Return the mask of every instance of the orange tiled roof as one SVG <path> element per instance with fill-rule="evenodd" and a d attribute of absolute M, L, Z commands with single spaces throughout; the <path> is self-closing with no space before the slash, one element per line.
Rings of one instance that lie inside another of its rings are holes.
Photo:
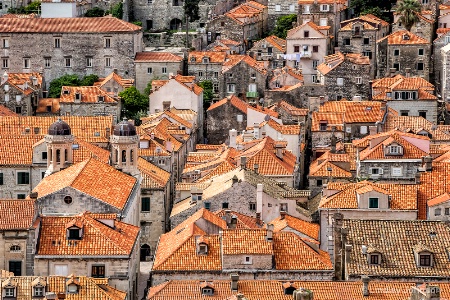
<path fill-rule="evenodd" d="M 384 127 L 384 131 L 390 131 L 396 129 L 406 132 L 410 132 L 418 134 L 426 132 L 431 134 L 431 140 L 436 140 L 445 141 L 450 140 L 450 133 L 446 130 L 442 128 L 433 124 L 433 123 L 422 117 L 416 116 L 394 116 L 388 115 L 385 122 Z"/>
<path fill-rule="evenodd" d="M 444 193 L 443 194 L 436 197 L 428 200 L 427 203 L 428 207 L 430 207 L 446 202 L 450 200 L 450 196 L 448 192 Z"/>
<path fill-rule="evenodd" d="M 227 12 L 225 15 L 240 24 L 249 24 L 255 22 L 253 17 L 260 16 L 261 20 L 263 17 L 263 11 L 268 7 L 266 6 L 254 1 L 248 1 L 243 3 Z"/>
<path fill-rule="evenodd" d="M 16 117 L 19 115 L 14 112 L 10 110 L 6 107 L 4 105 L 0 105 L 0 116 L 11 116 Z"/>
<path fill-rule="evenodd" d="M 282 125 L 276 122 L 272 119 L 271 119 L 266 123 L 275 130 L 283 134 L 290 135 L 300 135 L 301 131 L 301 125 Z"/>
<path fill-rule="evenodd" d="M 106 203 L 119 209 L 123 209 L 128 201 L 136 183 L 136 178 L 121 172 L 110 166 L 95 159 L 91 158 L 79 163 L 75 164 L 63 170 L 45 177 L 33 190 L 33 192 L 38 192 L 38 197 L 41 198 L 58 191 L 66 187 L 70 187 Z M 111 188 L 111 182 L 114 182 L 114 188 Z"/>
<path fill-rule="evenodd" d="M 309 109 L 305 108 L 298 108 L 288 103 L 284 100 L 283 100 L 279 102 L 278 102 L 277 106 L 283 109 L 289 113 L 293 116 L 307 116 L 309 111 Z"/>
<path fill-rule="evenodd" d="M 142 178 L 141 189 L 152 188 L 160 189 L 164 189 L 167 185 L 170 179 L 171 174 L 140 157 L 138 159 L 138 169 L 140 170 Z"/>
<path fill-rule="evenodd" d="M 97 86 L 63 86 L 61 90 L 60 98 L 59 99 L 59 103 L 72 103 L 76 102 L 76 95 L 79 94 L 80 96 L 80 102 L 83 103 L 117 103 L 117 100 L 108 95 L 109 94 L 102 90 Z M 99 96 L 103 97 L 103 101 L 101 102 L 99 100 Z"/>
<path fill-rule="evenodd" d="M 274 35 L 271 35 L 262 40 L 265 41 L 271 45 L 276 48 L 280 51 L 284 52 L 286 49 L 286 40 L 284 39 L 282 39 Z"/>
<path fill-rule="evenodd" d="M 409 45 L 413 44 L 424 45 L 430 44 L 430 42 L 425 39 L 414 34 L 413 33 L 406 30 L 399 30 L 377 41 L 377 43 L 379 43 L 385 40 L 387 40 L 388 45 Z"/>
<path fill-rule="evenodd" d="M 238 254 L 273 254 L 273 245 L 272 241 L 266 240 L 267 230 L 257 229 L 224 229 L 222 233 L 222 251 L 223 255 Z"/>
<path fill-rule="evenodd" d="M 258 225 L 258 220 L 254 217 L 246 215 L 233 211 L 229 211 L 230 215 L 236 217 L 237 221 L 236 228 L 239 229 L 256 229 L 260 228 L 260 225 Z M 220 210 L 213 213 L 215 214 L 223 219 L 227 213 L 227 210 L 223 209 Z"/>
<path fill-rule="evenodd" d="M 310 166 L 309 176 L 316 177 L 322 177 L 341 178 L 352 178 L 353 176 L 350 172 L 327 160 L 322 159 L 323 154 L 322 156 L 314 161 Z"/>
<path fill-rule="evenodd" d="M 118 75 L 115 71 L 111 73 L 111 74 L 104 78 L 100 78 L 97 82 L 94 83 L 94 86 L 98 86 L 101 88 L 108 82 L 111 80 L 115 81 L 116 82 L 125 89 L 126 88 L 133 86 L 134 82 L 134 79 L 126 79 Z"/>
<path fill-rule="evenodd" d="M 378 29 L 367 22 L 362 22 L 358 20 L 351 22 L 346 24 L 345 26 L 341 27 L 339 31 L 352 31 L 355 24 L 359 24 L 362 25 L 364 30 L 372 30 L 377 31 Z"/>
<path fill-rule="evenodd" d="M 278 217 L 268 223 L 274 225 L 274 232 L 282 231 L 287 228 L 290 228 L 299 232 L 317 241 L 319 240 L 320 229 L 320 225 L 302 220 L 286 214 L 284 217 Z"/>
<path fill-rule="evenodd" d="M 223 64 L 222 70 L 222 74 L 228 71 L 235 66 L 241 62 L 245 63 L 255 70 L 264 75 L 268 74 L 267 73 L 267 69 L 265 67 L 264 62 L 255 60 L 255 59 L 247 55 L 228 55 L 227 58 Z"/>
<path fill-rule="evenodd" d="M 311 21 L 310 21 L 300 25 L 289 30 L 288 30 L 286 39 L 295 39 L 291 36 L 293 35 L 301 29 L 308 26 L 312 28 L 314 30 L 321 36 L 324 38 L 326 38 L 326 36 L 319 30 L 321 30 L 318 25 Z"/>
<path fill-rule="evenodd" d="M 338 112 L 335 113 L 331 112 L 313 112 L 312 114 L 311 131 L 320 131 L 320 123 L 322 122 L 326 122 L 327 126 L 327 131 L 331 131 L 333 126 L 335 126 L 337 131 L 342 131 L 343 129 L 344 117 L 344 113 Z"/>
<path fill-rule="evenodd" d="M 41 98 L 38 103 L 38 107 L 36 109 L 36 113 L 46 113 L 59 114 L 60 109 L 59 98 Z M 50 112 L 49 110 L 48 108 L 50 108 Z"/>
<path fill-rule="evenodd" d="M 180 62 L 184 59 L 183 58 L 179 56 L 172 53 L 166 52 L 137 52 L 135 56 L 135 62 Z"/>
<path fill-rule="evenodd" d="M 202 64 L 205 57 L 209 58 L 209 63 L 216 63 L 223 64 L 225 61 L 227 55 L 223 52 L 216 52 L 202 51 L 204 52 L 198 51 L 191 51 L 190 53 L 189 51 L 188 63 L 190 64 L 194 63 L 198 63 Z"/>
<path fill-rule="evenodd" d="M 32 165 L 33 145 L 42 139 L 42 135 L 38 136 L 8 136 L 0 138 L 0 165 Z"/>
<path fill-rule="evenodd" d="M 85 18 L 79 17 L 77 18 L 0 18 L 0 32 L 9 33 L 53 33 L 57 32 L 64 33 L 108 33 L 131 32 L 136 32 L 141 30 L 141 27 L 113 17 L 101 17 Z"/>
<path fill-rule="evenodd" d="M 117 255 L 129 257 L 131 254 L 139 235 L 139 227 L 124 223 L 114 219 L 114 228 L 111 227 L 91 217 L 90 213 L 86 212 L 79 215 L 67 217 L 41 217 L 41 226 L 37 252 L 37 255 L 68 256 L 66 255 L 83 256 L 115 256 Z M 74 221 L 79 222 L 82 227 L 82 235 L 81 239 L 72 241 L 67 239 L 67 224 Z"/>
<path fill-rule="evenodd" d="M 437 163 L 433 162 L 433 170 L 430 172 L 425 172 L 421 173 L 419 189 L 419 195 L 418 204 L 419 212 L 418 219 L 424 220 L 427 219 L 427 202 L 431 199 L 433 199 L 445 193 L 450 193 L 450 181 L 447 179 L 450 178 L 450 163 Z"/>
<path fill-rule="evenodd" d="M 39 90 L 41 88 L 43 79 L 41 73 L 6 73 L 8 76 L 7 80 L 1 85 L 3 86 L 8 83 L 13 86 L 25 95 L 28 95 Z M 33 79 L 37 80 L 35 85 Z"/>
<path fill-rule="evenodd" d="M 0 200 L 0 215 L 2 216 L 0 219 L 0 230 L 18 230 L 22 229 L 27 230 L 31 228 L 33 224 L 34 220 L 36 216 L 35 205 L 34 201 L 30 200 Z"/>
<path fill-rule="evenodd" d="M 336 68 L 346 60 L 354 64 L 365 65 L 369 65 L 370 61 L 368 57 L 364 56 L 361 54 L 352 53 L 344 54 L 340 52 L 336 52 L 338 53 L 330 55 L 324 57 L 324 62 L 317 67 L 317 69 L 321 74 L 325 75 Z"/>
<path fill-rule="evenodd" d="M 344 123 L 374 123 L 382 120 L 386 111 L 386 105 L 383 103 L 371 101 L 342 101 L 330 101 L 326 102 L 321 106 L 319 108 L 319 112 L 330 112 L 328 113 L 337 112 L 344 113 Z"/>
<path fill-rule="evenodd" d="M 210 107 L 206 110 L 208 111 L 212 110 L 225 104 L 229 102 L 230 104 L 242 112 L 242 113 L 247 114 L 247 109 L 249 106 L 248 104 L 234 95 L 232 95 L 225 98 L 210 105 Z"/>
<path fill-rule="evenodd" d="M 94 158 L 106 164 L 109 164 L 110 152 L 107 150 L 99 147 L 95 145 L 82 140 L 83 139 L 76 138 L 74 141 L 74 145 L 78 145 L 73 152 L 73 162 L 76 163 L 81 162 L 89 158 Z"/>
<path fill-rule="evenodd" d="M 391 196 L 390 209 L 395 210 L 414 210 L 418 209 L 417 205 L 418 189 L 417 185 L 401 184 L 391 183 L 387 184 L 383 184 L 365 181 L 357 183 L 329 183 L 326 189 L 333 190 L 337 190 L 338 192 L 328 197 L 326 196 L 322 197 L 319 207 L 323 209 L 331 208 L 338 209 L 358 209 L 358 204 L 357 193 L 363 193 L 369 191 L 362 188 L 368 189 L 383 190 Z"/>

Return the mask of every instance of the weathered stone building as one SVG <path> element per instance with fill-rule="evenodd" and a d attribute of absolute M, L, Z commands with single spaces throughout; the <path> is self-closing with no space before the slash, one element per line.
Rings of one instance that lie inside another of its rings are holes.
<path fill-rule="evenodd" d="M 134 53 L 142 51 L 143 45 L 141 27 L 126 22 L 112 17 L 101 17 L 97 18 L 0 18 L 0 32 L 2 36 L 2 44 L 3 52 L 1 69 L 10 72 L 40 72 L 45 79 L 47 84 L 54 79 L 65 74 L 74 74 L 81 76 L 93 74 L 104 77 L 111 73 L 115 68 L 121 76 L 134 77 Z"/>
<path fill-rule="evenodd" d="M 304 78 L 301 70 L 292 68 L 287 66 L 285 67 L 279 68 L 272 70 L 271 74 L 271 78 L 268 85 L 268 89 L 286 88 L 303 85 Z"/>
<path fill-rule="evenodd" d="M 386 22 L 372 15 L 365 15 L 360 17 L 340 22 L 342 23 L 338 33 L 338 42 L 339 51 L 343 53 L 358 53 L 370 58 L 371 72 L 371 78 L 375 78 L 376 74 L 376 42 L 387 35 L 389 31 L 389 23 Z"/>
<path fill-rule="evenodd" d="M 288 16 L 288 15 L 297 14 L 299 5 L 298 1 L 293 0 L 285 1 L 276 0 L 274 1 L 268 1 L 267 5 L 268 9 L 268 27 L 269 31 L 273 30 L 275 28 L 277 20 L 281 17 Z"/>
<path fill-rule="evenodd" d="M 321 85 L 326 86 L 326 96 L 331 100 L 351 99 L 360 100 L 368 99 L 370 94 L 370 89 L 369 82 L 371 79 L 370 61 L 369 57 L 361 54 L 349 53 L 345 55 L 339 51 L 338 53 L 324 57 L 324 62 L 317 67 L 318 79 Z"/>
<path fill-rule="evenodd" d="M 432 43 L 434 38 L 435 22 L 435 15 L 433 15 L 431 10 L 424 10 L 419 13 L 416 13 L 417 21 L 411 26 L 410 32 Z M 394 12 L 394 21 L 392 25 L 392 33 L 397 31 L 406 29 L 404 25 L 400 21 L 400 15 Z"/>
<path fill-rule="evenodd" d="M 305 84 L 318 83 L 317 72 L 317 67 L 322 63 L 325 56 L 331 53 L 331 43 L 328 34 L 329 30 L 329 26 L 323 27 L 319 27 L 313 22 L 309 21 L 288 31 L 286 42 L 286 56 L 285 54 L 286 65 L 292 68 L 297 68 L 302 70 L 302 72 Z"/>
<path fill-rule="evenodd" d="M 136 87 L 142 94 L 148 83 L 155 79 L 163 80 L 168 79 L 171 74 L 175 75 L 183 71 L 183 57 L 167 52 L 140 52 L 136 54 L 134 62 L 135 66 L 136 82 Z"/>
<path fill-rule="evenodd" d="M 431 49 L 431 45 L 429 41 L 405 30 L 399 30 L 377 41 L 377 78 L 387 77 L 391 74 L 391 70 L 404 76 L 415 76 L 424 78 L 429 80 Z"/>
<path fill-rule="evenodd" d="M 247 51 L 247 54 L 258 61 L 263 61 L 266 63 L 266 67 L 275 69 L 284 66 L 284 60 L 283 56 L 286 50 L 286 40 L 277 37 L 272 35 L 254 43 L 252 48 Z"/>

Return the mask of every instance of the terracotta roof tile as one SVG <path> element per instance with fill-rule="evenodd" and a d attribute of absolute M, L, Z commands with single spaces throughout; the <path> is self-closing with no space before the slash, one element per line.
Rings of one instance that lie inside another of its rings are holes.
<path fill-rule="evenodd" d="M 252 68 L 262 74 L 265 75 L 267 74 L 267 70 L 265 67 L 264 62 L 258 61 L 247 55 L 228 55 L 227 58 L 223 64 L 222 73 L 224 73 L 228 71 L 235 66 L 241 62 L 245 63 Z"/>
<path fill-rule="evenodd" d="M 89 158 L 94 158 L 108 165 L 110 156 L 110 151 L 99 147 L 93 144 L 87 142 L 77 138 L 74 141 L 75 148 L 73 152 L 73 162 L 76 163 L 81 162 Z"/>
<path fill-rule="evenodd" d="M 388 115 L 385 122 L 384 127 L 384 131 L 390 131 L 396 129 L 406 132 L 419 133 L 427 133 L 431 135 L 431 139 L 436 141 L 446 141 L 450 140 L 450 133 L 446 129 L 441 126 L 437 126 L 428 120 L 422 117 L 416 116 L 394 116 Z"/>
<path fill-rule="evenodd" d="M 450 196 L 448 192 L 444 193 L 443 194 L 436 197 L 428 200 L 427 203 L 428 207 L 430 207 L 446 202 L 450 200 Z"/>
<path fill-rule="evenodd" d="M 310 166 L 309 176 L 316 177 L 322 177 L 343 178 L 352 178 L 353 176 L 349 171 L 342 168 L 337 165 L 332 163 L 327 160 L 321 160 L 320 158 L 315 160 Z"/>
<path fill-rule="evenodd" d="M 77 98 L 80 97 L 80 103 L 98 103 L 104 105 L 101 103 L 117 103 L 117 100 L 110 96 L 106 92 L 102 90 L 97 86 L 63 86 L 61 90 L 60 98 L 59 99 L 59 103 L 75 103 Z M 102 100 L 103 101 L 99 100 L 99 97 L 103 97 Z"/>
<path fill-rule="evenodd" d="M 418 218 L 424 220 L 427 218 L 427 201 L 435 198 L 445 193 L 450 193 L 450 186 L 448 178 L 450 177 L 450 163 L 433 163 L 433 170 L 430 172 L 423 172 L 420 177 L 419 194 L 418 204 L 419 212 Z"/>
<path fill-rule="evenodd" d="M 202 51 L 204 52 L 196 51 L 193 51 L 189 52 L 188 62 L 189 64 L 198 63 L 202 64 L 203 62 L 203 58 L 207 57 L 209 59 L 209 63 L 214 63 L 223 64 L 225 61 L 227 55 L 223 52 L 214 52 Z"/>
<path fill-rule="evenodd" d="M 0 32 L 9 33 L 7 32 L 16 33 L 80 33 L 92 33 L 96 32 L 103 33 L 126 32 L 136 32 L 141 30 L 141 27 L 113 17 L 94 17 L 92 18 L 0 18 Z"/>
<path fill-rule="evenodd" d="M 309 109 L 305 108 L 298 108 L 290 104 L 283 100 L 279 102 L 278 102 L 277 106 L 283 109 L 289 113 L 293 116 L 307 116 L 309 111 Z"/>
<path fill-rule="evenodd" d="M 60 109 L 59 98 L 41 98 L 38 103 L 38 107 L 36 109 L 36 113 L 44 113 L 59 114 Z"/>
<path fill-rule="evenodd" d="M 140 157 L 138 159 L 138 169 L 140 170 L 142 178 L 141 189 L 149 189 L 151 188 L 162 189 L 166 188 L 171 176 L 171 174 Z"/>
<path fill-rule="evenodd" d="M 112 80 L 116 82 L 125 89 L 126 88 L 133 86 L 134 82 L 134 79 L 126 79 L 122 77 L 115 72 L 112 72 L 111 74 L 104 78 L 100 78 L 97 82 L 94 83 L 94 86 L 98 86 L 101 88 L 107 83 Z"/>
<path fill-rule="evenodd" d="M 327 126 L 326 131 L 331 131 L 333 126 L 335 126 L 337 131 L 342 131 L 343 129 L 344 118 L 344 114 L 340 112 L 333 113 L 331 112 L 313 112 L 312 114 L 311 131 L 321 131 L 320 128 L 320 124 L 325 122 Z"/>
<path fill-rule="evenodd" d="M 317 241 L 319 240 L 320 229 L 320 225 L 302 220 L 298 218 L 285 214 L 284 217 L 281 216 L 268 223 L 274 225 L 274 232 L 278 232 L 286 230 L 287 232 L 291 229 L 295 230 Z"/>
<path fill-rule="evenodd" d="M 180 62 L 184 59 L 183 58 L 179 56 L 172 53 L 166 52 L 137 52 L 135 58 L 135 62 Z"/>
<path fill-rule="evenodd" d="M 227 103 L 229 103 L 236 108 L 242 112 L 242 113 L 247 114 L 247 109 L 249 106 L 248 104 L 234 95 L 232 95 L 225 98 L 210 105 L 210 107 L 206 111 L 210 111 Z"/>
<path fill-rule="evenodd" d="M 37 255 L 48 255 L 57 256 L 61 255 L 88 256 L 114 256 L 118 255 L 127 257 L 131 254 L 139 235 L 139 227 L 124 223 L 114 219 L 114 229 L 91 217 L 87 211 L 79 215 L 67 217 L 41 217 L 41 228 L 37 252 Z M 67 224 L 75 220 L 81 223 L 82 229 L 82 235 L 80 240 L 73 241 L 68 240 L 66 230 Z"/>
<path fill-rule="evenodd" d="M 35 206 L 34 201 L 30 200 L 0 200 L 0 216 L 2 216 L 0 219 L 0 230 L 17 230 L 24 229 L 26 230 L 31 228 L 33 223 L 36 216 Z"/>
<path fill-rule="evenodd" d="M 45 177 L 32 191 L 38 192 L 38 197 L 41 198 L 69 186 L 108 204 L 119 209 L 124 208 L 134 188 L 136 181 L 134 177 L 121 172 L 110 166 L 95 159 L 91 158 L 79 163 L 75 164 L 63 170 Z M 111 187 L 111 182 L 114 182 L 114 188 Z"/>
<path fill-rule="evenodd" d="M 425 39 L 414 34 L 413 33 L 406 30 L 399 30 L 377 41 L 377 43 L 379 43 L 386 39 L 389 45 L 409 45 L 413 44 L 428 45 L 431 43 Z"/>
<path fill-rule="evenodd" d="M 290 135 L 300 135 L 301 131 L 301 125 L 282 125 L 276 122 L 272 119 L 271 119 L 266 123 L 275 130 L 283 134 Z"/>
<path fill-rule="evenodd" d="M 19 115 L 10 110 L 6 107 L 4 105 L 0 105 L 0 116 L 9 116 L 16 117 Z"/>
<path fill-rule="evenodd" d="M 254 217 L 246 215 L 233 211 L 229 211 L 230 215 L 236 217 L 237 221 L 236 228 L 239 229 L 256 229 L 260 228 L 260 225 L 258 225 L 258 220 Z M 213 213 L 215 214 L 223 219 L 227 213 L 227 210 L 223 209 L 220 210 Z"/>

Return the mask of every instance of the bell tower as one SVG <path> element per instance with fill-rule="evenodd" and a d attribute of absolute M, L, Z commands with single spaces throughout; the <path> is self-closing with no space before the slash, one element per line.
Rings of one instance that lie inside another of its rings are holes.
<path fill-rule="evenodd" d="M 74 139 L 73 135 L 71 135 L 71 129 L 69 125 L 65 122 L 59 119 L 49 126 L 48 133 L 44 138 L 47 145 L 47 170 L 45 176 L 49 175 L 62 169 L 67 167 L 73 163 L 73 152 L 72 147 Z"/>
<path fill-rule="evenodd" d="M 111 148 L 111 161 L 113 166 L 117 169 L 135 176 L 139 175 L 140 173 L 137 166 L 139 137 L 137 134 L 135 126 L 131 123 L 125 119 L 114 127 L 113 133 L 110 137 Z"/>

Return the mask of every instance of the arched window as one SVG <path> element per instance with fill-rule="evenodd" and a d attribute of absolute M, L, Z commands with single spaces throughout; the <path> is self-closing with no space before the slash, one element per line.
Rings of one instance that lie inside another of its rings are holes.
<path fill-rule="evenodd" d="M 56 151 L 56 161 L 59 162 L 60 162 L 61 154 L 60 152 L 62 151 L 59 149 L 57 150 Z"/>
<path fill-rule="evenodd" d="M 150 256 L 150 246 L 146 244 L 144 244 L 141 246 L 140 255 L 140 261 L 146 261 L 148 256 Z"/>
<path fill-rule="evenodd" d="M 133 150 L 130 150 L 130 162 L 133 162 L 133 158 L 134 152 Z"/>
<path fill-rule="evenodd" d="M 122 162 L 126 162 L 126 150 L 122 150 Z"/>

